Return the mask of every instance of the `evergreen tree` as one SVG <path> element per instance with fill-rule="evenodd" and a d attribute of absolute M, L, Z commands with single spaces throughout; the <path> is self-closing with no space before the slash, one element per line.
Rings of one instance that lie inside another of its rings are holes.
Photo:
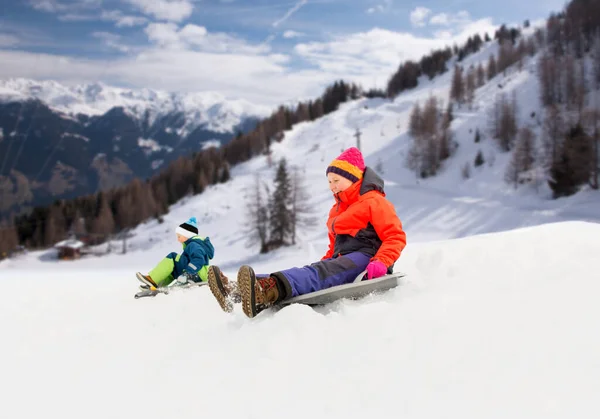
<path fill-rule="evenodd" d="M 409 134 L 414 138 L 420 137 L 422 130 L 422 121 L 421 108 L 418 101 L 414 106 L 409 117 Z"/>
<path fill-rule="evenodd" d="M 64 216 L 61 209 L 60 204 L 54 204 L 50 209 L 45 222 L 43 246 L 51 246 L 56 243 L 64 239 L 66 235 L 66 228 Z"/>
<path fill-rule="evenodd" d="M 456 64 L 453 75 L 450 93 L 450 100 L 454 100 L 461 104 L 465 101 L 465 86 L 462 67 Z"/>
<path fill-rule="evenodd" d="M 476 73 L 474 67 L 471 66 L 468 70 L 465 79 L 464 84 L 465 94 L 465 98 L 470 110 L 472 107 L 475 95 L 476 83 Z"/>
<path fill-rule="evenodd" d="M 268 252 L 269 216 L 268 204 L 269 202 L 268 191 L 265 191 L 263 185 L 260 180 L 258 173 L 255 178 L 255 182 L 252 190 L 246 198 L 246 207 L 247 209 L 244 232 L 248 238 L 248 245 L 260 244 L 260 253 L 264 253 Z"/>
<path fill-rule="evenodd" d="M 516 99 L 514 96 L 512 102 L 509 102 L 503 93 L 497 100 L 493 108 L 493 112 L 491 120 L 491 129 L 492 137 L 498 140 L 500 146 L 503 151 L 508 151 L 512 148 L 518 129 L 516 116 L 517 112 L 516 107 Z"/>
<path fill-rule="evenodd" d="M 594 36 L 594 42 L 592 58 L 593 60 L 593 76 L 594 86 L 596 89 L 600 89 L 600 31 Z"/>
<path fill-rule="evenodd" d="M 546 109 L 546 113 L 544 121 L 544 127 L 543 148 L 545 152 L 546 167 L 552 167 L 559 161 L 562 148 L 564 141 L 564 130 L 565 132 L 563 116 L 557 105 L 551 105 Z"/>
<path fill-rule="evenodd" d="M 219 183 L 225 183 L 231 179 L 229 163 L 225 162 L 221 168 L 221 172 L 219 181 L 221 182 Z"/>
<path fill-rule="evenodd" d="M 453 113 L 453 105 L 451 101 L 449 101 L 446 111 L 446 121 L 448 125 L 450 125 L 454 118 Z"/>
<path fill-rule="evenodd" d="M 558 161 L 554 163 L 550 170 L 550 176 L 549 185 L 553 191 L 555 198 L 572 195 L 577 192 L 578 188 L 590 180 L 591 164 L 592 144 L 590 139 L 583 129 L 579 124 L 572 128 L 567 135 Z"/>
<path fill-rule="evenodd" d="M 85 223 L 85 218 L 81 216 L 80 210 L 76 208 L 76 211 L 72 221 L 69 228 L 69 235 L 74 235 L 72 236 L 79 237 L 85 235 L 87 231 Z"/>
<path fill-rule="evenodd" d="M 540 92 L 542 105 L 545 107 L 560 103 L 560 87 L 559 80 L 560 76 L 555 57 L 549 53 L 544 53 L 538 60 L 537 66 L 538 68 L 538 75 L 540 86 Z"/>
<path fill-rule="evenodd" d="M 291 222 L 292 231 L 291 236 L 291 245 L 296 243 L 297 232 L 298 228 L 307 227 L 314 225 L 316 220 L 311 214 L 314 212 L 310 200 L 310 195 L 306 189 L 302 174 L 298 168 L 294 168 L 292 176 L 292 186 L 290 198 Z"/>
<path fill-rule="evenodd" d="M 529 128 L 525 127 L 520 130 L 516 146 L 513 152 L 505 175 L 505 179 L 508 183 L 512 183 L 516 189 L 519 183 L 526 180 L 522 177 L 524 173 L 532 171 L 535 161 L 535 134 Z"/>
<path fill-rule="evenodd" d="M 485 162 L 482 152 L 479 150 L 474 161 L 474 166 L 477 167 L 483 165 Z"/>
<path fill-rule="evenodd" d="M 482 87 L 485 83 L 485 71 L 482 64 L 480 62 L 479 64 L 476 71 L 477 73 L 477 87 Z"/>
<path fill-rule="evenodd" d="M 588 128 L 588 132 L 590 133 L 592 145 L 591 162 L 591 173 L 590 186 L 594 189 L 599 189 L 600 153 L 599 155 L 600 131 L 600 110 L 596 109 L 588 109 L 584 114 L 584 120 Z"/>
<path fill-rule="evenodd" d="M 496 76 L 497 72 L 497 66 L 495 57 L 492 53 L 489 57 L 487 67 L 487 79 L 490 80 Z"/>
<path fill-rule="evenodd" d="M 11 225 L 5 224 L 0 224 L 0 260 L 7 257 L 17 248 L 18 244 L 18 238 L 17 231 L 16 227 Z"/>
<path fill-rule="evenodd" d="M 115 232 L 115 223 L 113 213 L 110 207 L 108 197 L 104 193 L 100 193 L 98 197 L 98 210 L 96 215 L 91 224 L 91 232 L 98 237 L 106 238 Z"/>
<path fill-rule="evenodd" d="M 290 178 L 287 167 L 287 163 L 285 159 L 281 159 L 278 166 L 274 182 L 274 190 L 270 200 L 269 210 L 270 216 L 270 244 L 271 248 L 276 248 L 287 244 L 292 234 L 292 212 L 289 206 L 290 199 L 292 190 Z"/>

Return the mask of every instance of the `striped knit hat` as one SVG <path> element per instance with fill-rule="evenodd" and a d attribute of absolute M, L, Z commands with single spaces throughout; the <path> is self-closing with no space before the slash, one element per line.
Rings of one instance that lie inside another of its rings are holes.
<path fill-rule="evenodd" d="M 191 217 L 189 220 L 179 225 L 176 229 L 176 233 L 185 237 L 190 238 L 196 236 L 198 233 L 198 228 L 197 221 L 195 217 Z"/>
<path fill-rule="evenodd" d="M 327 174 L 331 172 L 339 175 L 353 182 L 353 183 L 361 179 L 362 179 L 365 168 L 364 160 L 362 154 L 359 149 L 355 147 L 351 147 L 342 152 L 327 168 L 326 173 Z"/>

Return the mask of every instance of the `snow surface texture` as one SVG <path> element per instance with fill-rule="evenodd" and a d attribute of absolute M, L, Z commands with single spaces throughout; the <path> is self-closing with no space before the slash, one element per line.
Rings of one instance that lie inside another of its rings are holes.
<path fill-rule="evenodd" d="M 257 105 L 241 99 L 229 99 L 216 92 L 186 93 L 171 93 L 149 89 L 127 89 L 108 86 L 100 83 L 66 86 L 54 81 L 39 81 L 18 78 L 16 79 L 0 80 L 0 101 L 4 102 L 25 100 L 31 98 L 36 98 L 46 103 L 49 107 L 68 114 L 102 115 L 114 107 L 122 107 L 136 118 L 141 119 L 148 115 L 151 124 L 157 117 L 180 111 L 186 115 L 186 119 L 194 123 L 186 125 L 185 129 L 190 132 L 198 126 L 205 125 L 207 129 L 217 132 L 230 132 L 247 117 L 267 117 L 271 110 L 267 107 Z"/>
<path fill-rule="evenodd" d="M 153 220 L 135 229 L 126 253 L 56 264 L 50 251 L 34 252 L 0 263 L 0 278 L 3 294 L 0 306 L 1 418 L 166 418 L 230 417 L 249 418 L 448 418 L 599 418 L 597 396 L 600 389 L 599 270 L 600 200 L 597 192 L 586 190 L 568 199 L 550 200 L 547 188 L 522 187 L 516 191 L 502 181 L 508 156 L 498 152 L 488 137 L 479 146 L 468 131 L 486 122 L 486 106 L 493 105 L 495 83 L 478 91 L 478 110 L 458 112 L 452 127 L 461 146 L 439 177 L 416 183 L 414 175 L 404 168 L 403 158 L 409 147 L 406 131 L 408 115 L 415 100 L 423 101 L 432 93 L 447 97 L 450 73 L 398 97 L 393 103 L 377 100 L 347 103 L 338 111 L 313 123 L 298 124 L 281 143 L 273 144 L 274 162 L 283 156 L 300 169 L 319 222 L 301 230 L 297 245 L 261 256 L 256 246 L 246 243 L 243 196 L 253 187 L 255 173 L 268 182 L 274 173 L 263 156 L 233 168 L 231 182 L 210 187 L 203 195 L 187 198 L 173 206 L 162 223 Z M 313 262 L 327 251 L 325 220 L 333 200 L 326 184 L 325 167 L 343 149 L 353 144 L 356 125 L 363 131 L 362 146 L 369 166 L 381 165 L 389 199 L 394 203 L 408 235 L 408 245 L 394 269 L 409 274 L 395 290 L 358 301 L 341 301 L 315 309 L 300 305 L 266 311 L 253 320 L 245 318 L 238 305 L 232 315 L 222 313 L 206 287 L 135 301 L 135 271 L 147 272 L 163 256 L 178 248 L 173 229 L 191 216 L 197 217 L 201 234 L 209 236 L 216 247 L 215 263 L 232 278 L 241 264 L 250 264 L 260 273 Z M 524 115 L 539 108 L 534 73 L 508 73 L 504 91 L 516 91 Z M 473 160 L 479 147 L 496 154 L 494 164 L 481 167 L 466 181 L 459 174 L 465 159 Z M 491 47 L 468 60 L 486 59 Z"/>

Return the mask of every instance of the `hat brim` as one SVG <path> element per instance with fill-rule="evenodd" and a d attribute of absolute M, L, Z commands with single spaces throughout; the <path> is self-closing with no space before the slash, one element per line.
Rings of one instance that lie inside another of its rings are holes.
<path fill-rule="evenodd" d="M 175 231 L 176 233 L 187 238 L 191 238 L 197 235 L 198 234 L 188 230 L 187 230 L 181 227 L 177 227 Z"/>

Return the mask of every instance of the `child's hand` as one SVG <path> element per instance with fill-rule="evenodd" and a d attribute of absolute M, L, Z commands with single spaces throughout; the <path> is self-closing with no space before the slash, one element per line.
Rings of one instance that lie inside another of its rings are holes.
<path fill-rule="evenodd" d="M 367 275 L 368 279 L 378 278 L 379 277 L 384 276 L 387 272 L 387 267 L 381 262 L 377 260 L 374 260 L 368 264 L 366 268 L 367 272 Z"/>

